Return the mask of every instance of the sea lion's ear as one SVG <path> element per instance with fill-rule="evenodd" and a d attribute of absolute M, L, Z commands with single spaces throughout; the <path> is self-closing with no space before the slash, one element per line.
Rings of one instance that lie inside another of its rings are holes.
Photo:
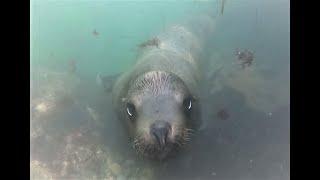
<path fill-rule="evenodd" d="M 120 74 L 111 75 L 105 76 L 101 76 L 99 73 L 96 78 L 96 81 L 99 86 L 103 87 L 104 91 L 107 93 L 108 93 L 112 92 L 113 86 L 116 80 L 119 76 Z"/>
<path fill-rule="evenodd" d="M 121 98 L 121 102 L 123 103 L 127 101 L 127 98 Z"/>
<path fill-rule="evenodd" d="M 194 102 L 198 101 L 199 98 L 196 96 L 192 95 L 191 97 L 193 101 L 196 101 Z"/>

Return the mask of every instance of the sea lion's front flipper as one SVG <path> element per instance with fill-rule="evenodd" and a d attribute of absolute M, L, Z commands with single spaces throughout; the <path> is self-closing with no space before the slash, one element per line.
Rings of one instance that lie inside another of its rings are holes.
<path fill-rule="evenodd" d="M 116 80 L 120 75 L 120 73 L 118 74 L 103 76 L 100 74 L 97 75 L 96 80 L 97 84 L 102 87 L 103 87 L 104 91 L 108 93 L 110 93 L 112 90 L 114 84 Z"/>

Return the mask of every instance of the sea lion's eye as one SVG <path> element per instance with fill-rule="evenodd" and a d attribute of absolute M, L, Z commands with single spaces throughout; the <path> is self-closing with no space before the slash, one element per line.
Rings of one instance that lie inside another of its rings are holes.
<path fill-rule="evenodd" d="M 129 116 L 130 117 L 134 117 L 135 115 L 135 106 L 131 103 L 127 103 L 126 105 L 126 109 L 127 113 Z"/>
<path fill-rule="evenodd" d="M 188 98 L 184 99 L 183 104 L 184 108 L 189 111 L 192 109 L 193 103 L 193 98 L 191 97 L 186 97 Z"/>

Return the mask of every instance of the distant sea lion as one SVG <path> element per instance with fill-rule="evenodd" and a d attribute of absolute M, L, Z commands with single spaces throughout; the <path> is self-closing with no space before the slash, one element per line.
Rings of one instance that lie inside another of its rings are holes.
<path fill-rule="evenodd" d="M 172 26 L 156 38 L 157 46 L 149 46 L 143 49 L 142 53 L 138 57 L 137 62 L 131 70 L 124 73 L 118 78 L 113 87 L 113 104 L 119 118 L 123 123 L 127 131 L 133 146 L 139 154 L 153 159 L 162 160 L 173 154 L 187 143 L 190 139 L 190 135 L 200 127 L 201 123 L 200 113 L 199 85 L 202 76 L 200 68 L 199 57 L 202 47 L 200 46 L 203 42 L 205 35 L 211 32 L 213 23 L 209 16 L 204 16 L 192 21 L 188 24 Z"/>

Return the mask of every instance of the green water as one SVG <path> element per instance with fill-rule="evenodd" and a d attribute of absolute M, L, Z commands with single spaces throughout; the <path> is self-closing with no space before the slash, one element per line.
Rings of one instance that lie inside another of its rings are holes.
<path fill-rule="evenodd" d="M 218 16 L 220 23 L 217 27 L 214 41 L 218 41 L 220 50 L 225 46 L 229 49 L 244 46 L 267 52 L 272 50 L 272 53 L 262 55 L 264 59 L 270 56 L 283 59 L 281 64 L 288 63 L 289 41 L 289 5 L 287 1 L 274 1 L 252 0 L 226 1 L 224 15 L 219 17 L 221 2 L 217 0 L 207 1 L 151 1 L 61 1 L 33 0 L 30 5 L 31 11 L 31 58 L 32 68 L 36 65 L 43 65 L 59 69 L 64 69 L 68 61 L 72 59 L 77 61 L 77 65 L 80 73 L 92 76 L 98 72 L 109 74 L 125 70 L 134 63 L 137 45 L 160 32 L 171 23 L 177 22 L 188 14 L 207 11 Z M 91 33 L 95 30 L 100 34 L 96 37 Z"/>
<path fill-rule="evenodd" d="M 176 21 L 180 18 L 192 11 L 197 11 L 206 4 L 198 4 L 196 5 L 192 2 L 176 2 L 156 1 L 158 2 L 138 1 L 31 1 L 31 57 L 32 65 L 44 65 L 59 69 L 64 68 L 69 60 L 73 59 L 77 61 L 79 72 L 89 75 L 94 75 L 98 72 L 109 74 L 122 71 L 132 65 L 135 59 L 137 45 L 160 32 L 169 24 Z M 91 34 L 95 29 L 99 33 L 98 37 Z"/>

